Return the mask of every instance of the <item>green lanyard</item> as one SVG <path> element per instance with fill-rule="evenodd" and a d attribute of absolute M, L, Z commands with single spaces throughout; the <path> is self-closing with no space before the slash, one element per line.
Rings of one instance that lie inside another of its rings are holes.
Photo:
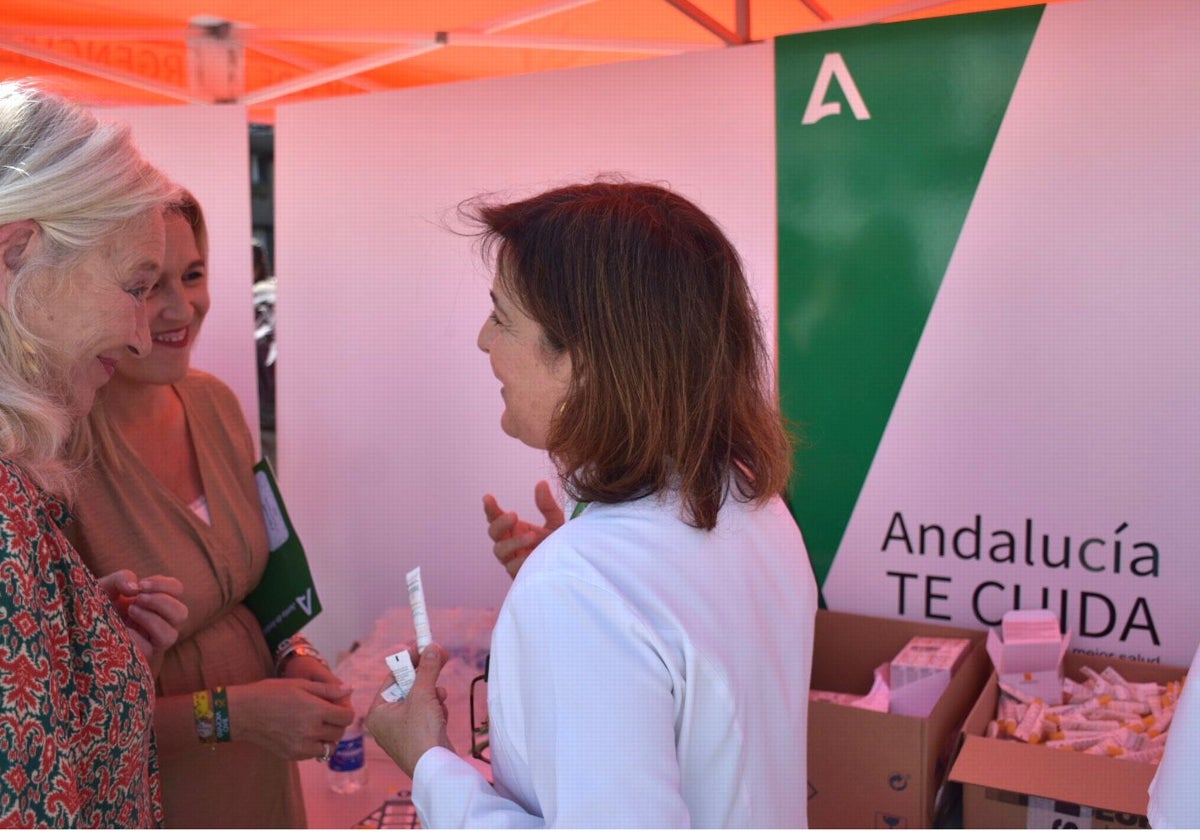
<path fill-rule="evenodd" d="M 579 516 L 588 506 L 590 502 L 584 501 L 580 501 L 576 503 L 570 518 L 572 520 Z"/>

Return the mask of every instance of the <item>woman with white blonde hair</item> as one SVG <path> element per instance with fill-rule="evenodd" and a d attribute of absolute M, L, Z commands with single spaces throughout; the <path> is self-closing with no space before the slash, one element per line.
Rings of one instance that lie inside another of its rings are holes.
<path fill-rule="evenodd" d="M 102 123 L 85 110 L 23 83 L 0 83 L 0 778 L 0 827 L 153 827 L 163 822 L 152 731 L 154 687 L 152 664 L 174 641 L 185 614 L 179 581 L 166 577 L 139 578 L 125 569 L 98 580 L 88 572 L 63 534 L 76 477 L 90 451 L 82 419 L 121 358 L 147 354 L 150 344 L 143 299 L 157 278 L 165 247 L 162 207 L 176 189 L 136 151 L 127 128 Z"/>

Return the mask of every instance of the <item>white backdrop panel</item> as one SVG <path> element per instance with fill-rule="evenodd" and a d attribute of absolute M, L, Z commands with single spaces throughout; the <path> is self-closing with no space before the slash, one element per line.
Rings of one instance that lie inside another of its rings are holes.
<path fill-rule="evenodd" d="M 449 231 L 459 202 L 486 191 L 513 198 L 609 172 L 663 183 L 693 199 L 721 223 L 742 255 L 770 334 L 775 330 L 776 244 L 772 50 L 767 45 L 555 73 L 449 85 L 280 107 L 276 127 L 278 326 L 277 422 L 280 479 L 292 518 L 309 554 L 325 612 L 310 625 L 310 637 L 332 654 L 364 635 L 380 612 L 405 600 L 404 573 L 421 564 L 429 602 L 444 606 L 499 606 L 509 580 L 491 554 L 480 497 L 486 492 L 533 518 L 532 485 L 553 473 L 546 457 L 501 433 L 499 386 L 474 341 L 489 308 L 490 272 L 479 259 L 474 240 Z"/>
<path fill-rule="evenodd" d="M 1200 543 L 1200 474 L 1198 365 L 1200 361 L 1200 236 L 1200 167 L 1196 163 L 1196 139 L 1200 131 L 1200 59 L 1195 51 L 1200 21 L 1187 4 L 1099 2 L 1048 6 L 924 334 L 828 580 L 825 595 L 840 609 L 970 626 L 999 621 L 1005 609 L 1048 607 L 1063 617 L 1075 650 L 1186 666 L 1200 637 L 1195 617 L 1196 545 Z M 948 541 L 961 529 L 962 554 L 909 556 L 899 540 L 886 541 L 898 511 L 916 539 L 920 524 L 941 525 Z M 995 532 L 1013 533 L 1023 546 L 1015 563 L 992 562 L 989 550 L 1006 539 Z M 901 572 L 914 575 L 901 596 Z"/>
<path fill-rule="evenodd" d="M 259 437 L 252 284 L 249 149 L 246 110 L 239 106 L 162 106 L 96 110 L 97 114 L 129 124 L 140 149 L 149 160 L 196 196 L 205 213 L 210 238 L 209 283 L 212 305 L 191 360 L 193 365 L 223 379 L 238 396 L 256 442 Z"/>

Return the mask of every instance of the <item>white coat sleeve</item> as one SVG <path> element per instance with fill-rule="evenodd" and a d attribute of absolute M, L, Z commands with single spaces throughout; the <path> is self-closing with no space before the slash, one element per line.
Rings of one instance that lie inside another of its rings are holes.
<path fill-rule="evenodd" d="M 414 769 L 412 800 L 423 828 L 440 829 L 482 827 L 505 828 L 542 828 L 542 820 L 526 811 L 514 802 L 500 795 L 474 767 L 458 755 L 442 747 L 436 747 L 424 753 Z"/>
<path fill-rule="evenodd" d="M 414 801 L 426 827 L 688 827 L 689 815 L 681 794 L 680 772 L 675 752 L 673 678 L 652 634 L 613 592 L 573 576 L 526 567 L 509 594 L 493 637 L 493 657 L 489 688 L 492 751 L 497 788 L 493 790 L 469 764 L 445 750 L 429 750 L 414 769 Z"/>
<path fill-rule="evenodd" d="M 502 660 L 492 662 L 501 679 L 502 727 L 494 737 L 508 739 L 509 753 L 522 759 L 524 773 L 514 774 L 525 786 L 510 792 L 539 812 L 548 827 L 585 828 L 632 827 L 688 827 L 690 816 L 681 794 L 681 776 L 675 745 L 676 690 L 683 687 L 681 675 L 672 672 L 673 655 L 622 598 L 602 584 L 561 571 L 557 565 L 542 564 L 513 586 L 503 625 L 498 624 Z"/>

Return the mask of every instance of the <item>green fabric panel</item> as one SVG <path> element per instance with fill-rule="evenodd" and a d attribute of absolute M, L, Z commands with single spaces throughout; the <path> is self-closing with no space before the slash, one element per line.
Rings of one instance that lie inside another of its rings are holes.
<path fill-rule="evenodd" d="M 818 582 L 824 584 L 918 343 L 1045 6 L 783 37 L 775 42 L 779 250 L 779 365 L 782 408 L 800 439 L 788 501 L 804 533 Z M 836 75 L 821 101 L 841 103 L 841 113 L 802 125 L 824 58 L 839 53 L 870 119 L 858 119 Z"/>

